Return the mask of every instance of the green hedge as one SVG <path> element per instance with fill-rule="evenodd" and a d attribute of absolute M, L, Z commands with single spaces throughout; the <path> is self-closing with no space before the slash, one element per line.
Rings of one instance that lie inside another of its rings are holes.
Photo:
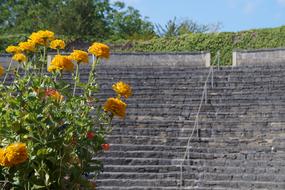
<path fill-rule="evenodd" d="M 212 60 L 213 60 L 219 50 L 220 52 L 220 59 L 222 65 L 230 65 L 232 62 L 232 51 L 235 49 L 251 49 L 270 48 L 285 47 L 285 26 L 282 27 L 265 29 L 252 30 L 234 33 L 232 32 L 226 32 L 207 34 L 191 34 L 183 35 L 178 37 L 164 38 L 155 38 L 151 40 L 145 41 L 130 41 L 122 40 L 114 42 L 112 41 L 108 41 L 105 43 L 112 44 L 113 51 L 120 52 L 176 52 L 209 51 L 211 52 Z M 6 46 L 26 39 L 26 35 L 22 34 L 23 35 L 8 35 L 0 37 L 0 51 L 3 52 Z M 64 39 L 69 39 L 69 42 L 72 42 L 72 38 L 65 36 L 60 37 Z M 82 39 L 86 41 L 86 37 L 83 36 Z"/>
<path fill-rule="evenodd" d="M 189 34 L 177 37 L 165 38 L 158 38 L 147 41 L 127 42 L 121 46 L 123 48 L 117 48 L 116 51 L 122 51 L 145 52 L 169 52 L 206 51 L 211 51 L 212 61 L 213 61 L 215 57 L 217 52 L 220 51 L 220 60 L 222 65 L 230 65 L 232 62 L 232 51 L 235 49 L 251 49 L 270 48 L 285 47 L 285 26 L 282 27 L 269 29 L 263 29 L 246 31 L 234 33 L 232 32 L 225 32 L 209 34 Z"/>

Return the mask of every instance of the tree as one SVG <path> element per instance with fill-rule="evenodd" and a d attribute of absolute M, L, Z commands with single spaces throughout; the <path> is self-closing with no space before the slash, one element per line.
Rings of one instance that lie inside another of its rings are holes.
<path fill-rule="evenodd" d="M 110 5 L 108 0 L 84 0 L 86 1 L 78 0 L 68 0 L 67 3 L 63 3 L 59 10 L 59 19 L 53 19 L 58 23 L 54 23 L 52 29 L 57 32 L 61 34 L 73 35 L 78 36 L 92 36 L 95 38 L 106 38 L 110 35 L 110 31 L 111 27 L 109 25 L 109 20 L 107 19 L 107 15 L 111 14 L 112 8 Z"/>
<path fill-rule="evenodd" d="M 0 27 L 2 31 L 11 31 L 15 32 L 26 33 L 31 32 L 40 28 L 47 28 L 50 20 L 52 20 L 55 15 L 53 13 L 57 6 L 58 6 L 59 0 L 52 0 L 48 1 L 42 0 L 3 0 L 0 5 L 0 12 L 1 10 L 0 17 Z M 9 13 L 3 14 L 2 12 L 9 9 Z"/>
<path fill-rule="evenodd" d="M 153 37 L 156 35 L 154 31 L 154 27 L 152 23 L 148 21 L 147 22 L 147 18 L 142 18 L 142 17 L 139 12 L 139 11 L 130 6 L 126 8 L 124 3 L 122 2 L 115 2 L 114 6 L 118 8 L 113 10 L 112 18 L 112 22 L 111 26 L 112 26 L 113 35 L 115 38 L 126 39 L 145 39 L 145 40 Z"/>
<path fill-rule="evenodd" d="M 113 4 L 108 0 L 25 0 L 2 0 L 0 3 L 0 32 L 11 33 L 29 33 L 41 29 L 49 29 L 59 34 L 71 35 L 80 38 L 84 36 L 90 36 L 96 39 L 106 39 L 111 37 L 118 38 L 132 38 L 136 36 L 143 38 L 143 36 L 154 36 L 154 32 L 153 25 L 147 21 L 140 15 L 139 11 L 131 7 L 125 8 L 125 4 L 121 2 L 117 2 Z"/>
<path fill-rule="evenodd" d="M 178 36 L 179 25 L 177 24 L 176 19 L 175 17 L 173 20 L 169 20 L 165 26 L 166 27 L 162 27 L 160 24 L 156 25 L 157 31 L 160 36 L 170 37 L 174 36 Z"/>
<path fill-rule="evenodd" d="M 159 36 L 163 36 L 168 37 L 177 36 L 185 34 L 194 33 L 202 33 L 213 32 L 217 32 L 219 31 L 221 27 L 221 23 L 211 24 L 199 24 L 193 20 L 185 19 L 179 22 L 176 20 L 176 16 L 174 19 L 168 21 L 166 25 L 163 28 L 160 24 L 156 25 L 157 32 Z"/>

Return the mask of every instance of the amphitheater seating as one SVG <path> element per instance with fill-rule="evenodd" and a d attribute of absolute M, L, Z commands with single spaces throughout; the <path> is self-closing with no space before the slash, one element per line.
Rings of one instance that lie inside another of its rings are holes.
<path fill-rule="evenodd" d="M 279 64 L 214 68 L 213 83 L 213 89 L 209 80 L 207 84 L 207 100 L 203 102 L 199 115 L 199 126 L 191 140 L 188 159 L 183 159 L 189 137 L 192 133 L 196 116 L 201 100 L 204 84 L 210 68 L 189 66 L 151 66 L 145 65 L 127 66 L 121 65 L 103 64 L 97 69 L 98 81 L 102 90 L 98 97 L 102 103 L 108 98 L 115 95 L 111 88 L 113 83 L 122 80 L 132 85 L 134 94 L 127 100 L 128 106 L 126 120 L 114 119 L 115 128 L 106 140 L 111 144 L 110 151 L 96 157 L 104 162 L 104 172 L 100 174 L 96 181 L 98 190 L 176 190 L 180 189 L 211 190 L 249 190 L 254 189 L 285 190 L 285 101 L 285 65 Z M 86 81 L 88 70 L 83 69 L 81 73 L 81 79 Z M 181 184 L 181 164 L 183 160 L 182 174 L 183 178 Z M 11 75 L 6 82 L 11 82 Z"/>
<path fill-rule="evenodd" d="M 122 80 L 132 85 L 134 94 L 128 101 L 128 113 L 125 120 L 116 119 L 113 124 L 117 125 L 107 139 L 111 146 L 110 151 L 98 156 L 105 164 L 104 171 L 96 181 L 98 190 L 167 190 L 186 189 L 209 190 L 258 189 L 285 189 L 285 164 L 284 160 L 285 130 L 285 98 L 284 94 L 285 86 L 285 65 L 258 65 L 230 68 L 232 67 L 214 68 L 214 88 L 208 82 L 207 101 L 203 101 L 203 105 L 199 115 L 199 130 L 196 131 L 190 144 L 189 158 L 183 164 L 183 176 L 182 185 L 180 189 L 180 167 L 188 139 L 193 129 L 195 118 L 201 99 L 204 83 L 210 68 L 198 67 L 150 67 L 146 65 L 138 67 L 108 66 L 101 65 L 97 72 L 101 91 L 98 97 L 102 100 L 115 95 L 111 88 L 112 83 Z"/>

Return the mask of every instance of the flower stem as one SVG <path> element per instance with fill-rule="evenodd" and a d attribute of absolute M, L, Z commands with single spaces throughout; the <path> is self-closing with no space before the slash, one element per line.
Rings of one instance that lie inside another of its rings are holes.
<path fill-rule="evenodd" d="M 19 62 L 16 70 L 16 75 L 19 76 L 20 63 Z"/>
<path fill-rule="evenodd" d="M 76 70 L 75 79 L 73 92 L 73 96 L 75 96 L 76 89 L 77 83 L 78 81 L 79 83 L 79 63 L 77 63 L 76 66 Z"/>
<path fill-rule="evenodd" d="M 12 57 L 9 63 L 9 65 L 7 71 L 3 80 L 3 84 L 4 84 L 9 73 L 11 68 L 12 62 Z"/>
<path fill-rule="evenodd" d="M 45 59 L 46 55 L 46 47 L 44 47 L 43 57 L 43 61 L 41 67 L 41 77 L 43 75 L 45 63 L 46 63 L 46 57 Z"/>
<path fill-rule="evenodd" d="M 27 74 L 27 67 L 28 67 L 26 62 L 24 62 L 23 61 L 22 66 L 24 70 L 24 76 L 28 75 Z"/>
<path fill-rule="evenodd" d="M 92 90 L 90 88 L 93 84 L 95 78 L 94 75 L 96 74 L 94 74 L 96 66 L 99 60 L 96 56 L 96 61 L 95 58 L 95 57 L 93 54 L 92 57 L 92 63 L 93 61 L 90 72 L 89 73 L 88 81 L 86 86 L 87 88 L 86 87 L 87 92 L 85 92 L 85 95 L 90 96 L 91 96 L 92 92 Z"/>
<path fill-rule="evenodd" d="M 90 84 L 94 77 L 94 73 L 95 67 L 98 61 L 98 60 L 96 56 L 96 61 L 94 55 L 92 55 L 92 61 L 93 61 L 90 73 L 89 72 L 88 84 Z"/>

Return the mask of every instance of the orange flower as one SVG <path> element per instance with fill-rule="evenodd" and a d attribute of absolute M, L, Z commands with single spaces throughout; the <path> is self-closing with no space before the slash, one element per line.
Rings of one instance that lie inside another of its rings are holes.
<path fill-rule="evenodd" d="M 17 45 L 21 48 L 22 51 L 35 52 L 36 50 L 35 44 L 36 45 L 33 41 L 29 40 L 25 42 L 21 42 Z"/>
<path fill-rule="evenodd" d="M 57 39 L 52 41 L 51 40 L 50 47 L 50 48 L 55 49 L 64 49 L 65 47 L 65 42 L 62 40 Z"/>
<path fill-rule="evenodd" d="M 89 47 L 88 52 L 95 55 L 96 57 L 101 58 L 109 58 L 110 54 L 110 49 L 107 45 L 100 43 L 94 42 L 96 43 L 94 43 Z"/>
<path fill-rule="evenodd" d="M 108 144 L 102 144 L 101 147 L 104 151 L 109 151 L 110 147 L 110 145 Z"/>
<path fill-rule="evenodd" d="M 8 166 L 9 164 L 9 163 L 5 156 L 5 149 L 1 148 L 0 149 L 0 165 L 3 166 Z"/>
<path fill-rule="evenodd" d="M 61 102 L 64 98 L 65 97 L 61 95 L 57 90 L 49 88 L 48 87 L 45 91 L 45 95 L 46 97 L 50 97 L 55 100 L 59 102 Z"/>
<path fill-rule="evenodd" d="M 17 53 L 11 58 L 14 60 L 20 62 L 18 63 L 25 62 L 27 61 L 27 57 L 22 53 Z"/>
<path fill-rule="evenodd" d="M 131 87 L 127 84 L 121 81 L 118 82 L 112 86 L 113 90 L 120 96 L 122 96 L 126 98 L 130 97 L 132 95 L 132 91 Z"/>
<path fill-rule="evenodd" d="M 127 106 L 124 102 L 117 98 L 107 98 L 109 99 L 105 102 L 104 106 L 104 110 L 110 112 L 114 115 L 119 116 L 119 117 L 124 118 L 126 113 L 126 106 Z"/>
<path fill-rule="evenodd" d="M 48 71 L 51 72 L 55 71 L 56 70 L 72 71 L 74 70 L 74 66 L 72 62 L 67 56 L 57 55 L 56 55 L 51 62 L 49 68 L 48 66 Z"/>
<path fill-rule="evenodd" d="M 41 30 L 40 31 L 32 33 L 29 37 L 33 43 L 35 43 L 37 45 L 46 45 L 44 46 L 48 45 L 48 41 L 50 41 L 54 40 L 54 32 L 53 32 L 46 30 L 45 31 Z"/>
<path fill-rule="evenodd" d="M 88 53 L 84 51 L 80 50 L 72 50 L 74 51 L 70 54 L 69 58 L 73 60 L 78 62 L 79 63 L 88 63 Z"/>
<path fill-rule="evenodd" d="M 3 166 L 12 166 L 25 162 L 28 158 L 28 156 L 26 144 L 22 143 L 15 143 L 11 144 L 4 149 L 0 149 L 0 165 Z"/>
<path fill-rule="evenodd" d="M 5 73 L 5 69 L 0 65 L 0 76 L 1 76 Z"/>
<path fill-rule="evenodd" d="M 20 47 L 16 46 L 9 46 L 6 48 L 6 52 L 9 53 L 15 54 L 16 53 L 21 53 L 22 51 Z"/>
<path fill-rule="evenodd" d="M 61 71 L 62 69 L 63 68 L 53 65 L 49 65 L 47 70 L 49 71 L 47 72 L 54 72 L 58 70 Z"/>

